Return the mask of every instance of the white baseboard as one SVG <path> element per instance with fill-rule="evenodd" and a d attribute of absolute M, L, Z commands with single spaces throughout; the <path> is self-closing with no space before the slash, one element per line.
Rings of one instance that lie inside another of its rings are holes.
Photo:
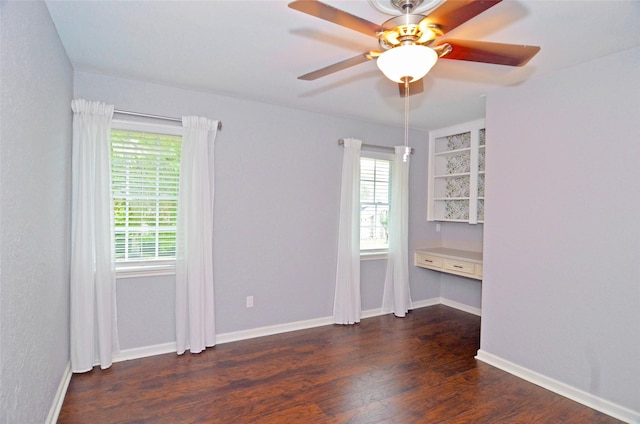
<path fill-rule="evenodd" d="M 324 318 L 319 318 L 269 326 L 252 329 L 220 334 L 216 335 L 216 343 L 220 344 L 243 340 L 260 337 L 307 329 L 333 324 L 333 317 L 322 317 Z"/>
<path fill-rule="evenodd" d="M 321 326 L 334 324 L 332 317 L 321 318 L 263 327 L 234 332 L 216 334 L 216 344 L 222 344 L 237 341 L 301 330 L 313 328 Z M 177 352 L 177 346 L 176 341 L 168 343 L 123 350 L 113 356 L 113 363 L 118 362 Z"/>
<path fill-rule="evenodd" d="M 438 297 L 434 298 L 433 298 L 417 301 L 413 301 L 412 304 L 412 309 L 416 309 L 425 307 L 434 306 L 442 303 L 442 298 Z"/>
<path fill-rule="evenodd" d="M 173 353 L 177 351 L 177 346 L 176 342 L 167 343 L 123 350 L 113 355 L 112 362 L 119 362 L 165 354 L 169 353 Z"/>
<path fill-rule="evenodd" d="M 412 310 L 424 307 L 433 306 L 441 303 L 440 298 L 433 298 L 417 301 L 412 302 L 412 306 L 411 310 Z M 361 312 L 361 319 L 364 319 L 384 315 L 386 314 L 382 312 L 382 308 L 377 308 L 373 309 L 366 310 Z"/>
<path fill-rule="evenodd" d="M 266 336 L 307 329 L 333 324 L 333 316 L 300 321 L 234 332 L 224 333 L 216 335 L 216 343 L 220 344 Z M 122 350 L 112 357 L 113 363 L 177 352 L 177 343 L 175 342 Z M 439 297 L 413 302 L 412 310 L 441 304 L 480 316 L 480 310 L 460 303 Z M 55 423 L 61 408 L 72 373 L 69 365 L 65 373 L 49 415 L 51 419 L 48 418 L 47 423 Z M 361 319 L 384 315 L 381 308 L 361 311 Z"/>
<path fill-rule="evenodd" d="M 640 412 L 634 411 L 596 396 L 518 365 L 503 359 L 497 356 L 481 350 L 478 350 L 476 358 L 479 360 L 525 380 L 570 399 L 615 418 L 628 423 L 640 423 Z"/>
<path fill-rule="evenodd" d="M 300 321 L 233 332 L 216 334 L 216 344 L 220 344 L 295 331 L 308 329 L 333 324 L 333 316 Z M 118 362 L 169 353 L 176 352 L 177 347 L 175 342 L 124 350 L 113 356 L 113 362 Z M 413 302 L 413 309 L 414 309 L 442 304 L 480 316 L 480 310 L 463 304 L 438 297 Z M 383 315 L 381 307 L 360 312 L 362 319 Z"/>
<path fill-rule="evenodd" d="M 477 316 L 481 316 L 481 309 L 464 304 L 451 300 L 444 298 L 440 298 L 440 303 L 446 306 L 448 306 Z"/>
<path fill-rule="evenodd" d="M 224 333 L 216 335 L 216 343 L 220 344 L 254 338 L 313 328 L 328 325 L 334 325 L 333 316 L 326 317 L 270 326 L 228 333 Z M 429 299 L 413 302 L 413 309 L 435 305 L 442 303 L 440 298 Z M 368 309 L 361 312 L 361 319 L 364 319 L 383 315 L 382 308 Z"/>
<path fill-rule="evenodd" d="M 220 344 L 285 333 L 293 331 L 303 330 L 333 324 L 333 317 L 325 317 L 321 318 L 300 321 L 233 332 L 216 334 L 216 344 Z M 177 346 L 175 342 L 124 350 L 113 356 L 113 362 L 118 362 L 158 355 L 163 354 L 176 352 Z M 361 312 L 361 319 L 383 315 L 381 308 L 366 310 Z M 436 305 L 441 301 L 437 298 L 414 302 L 414 308 Z"/>
<path fill-rule="evenodd" d="M 47 417 L 45 423 L 48 424 L 54 424 L 57 422 L 59 414 L 61 410 L 70 380 L 72 375 L 70 361 L 64 370 L 62 378 L 59 384 L 50 409 Z"/>

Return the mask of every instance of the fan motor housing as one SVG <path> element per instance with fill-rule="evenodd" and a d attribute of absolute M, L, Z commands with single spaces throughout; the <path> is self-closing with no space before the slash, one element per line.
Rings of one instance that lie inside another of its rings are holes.
<path fill-rule="evenodd" d="M 385 29 L 378 34 L 379 42 L 380 46 L 386 50 L 400 45 L 409 44 L 429 45 L 438 37 L 444 34 L 438 25 L 428 23 L 424 19 L 425 15 L 409 14 L 395 17 L 385 22 L 382 26 Z"/>

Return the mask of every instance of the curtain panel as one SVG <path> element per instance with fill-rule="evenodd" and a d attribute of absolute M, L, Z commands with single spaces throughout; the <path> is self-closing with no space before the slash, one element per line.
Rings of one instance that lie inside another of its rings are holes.
<path fill-rule="evenodd" d="M 396 146 L 392 171 L 391 194 L 391 203 L 389 217 L 389 247 L 382 305 L 382 313 L 388 313 L 392 312 L 399 317 L 404 317 L 412 307 L 412 303 L 410 294 L 408 262 L 408 193 L 409 157 L 405 155 L 405 146 Z"/>
<path fill-rule="evenodd" d="M 73 120 L 72 159 L 72 182 L 70 292 L 70 348 L 72 373 L 90 371 L 97 360 L 101 368 L 108 368 L 112 363 L 112 355 L 119 350 L 116 317 L 115 269 L 113 229 L 114 223 L 111 187 L 110 154 L 110 135 L 114 106 L 80 99 L 72 101 Z"/>
<path fill-rule="evenodd" d="M 214 286 L 213 281 L 213 218 L 214 196 L 214 147 L 218 121 L 213 121 L 203 117 L 183 116 L 183 136 L 180 175 L 176 243 L 176 323 L 177 353 L 182 354 L 188 349 L 193 353 L 198 353 L 215 344 Z"/>
<path fill-rule="evenodd" d="M 360 279 L 360 156 L 362 141 L 354 139 L 345 139 L 343 156 L 338 238 L 338 251 L 334 306 L 334 323 L 339 324 L 354 324 L 360 322 L 361 308 Z"/>

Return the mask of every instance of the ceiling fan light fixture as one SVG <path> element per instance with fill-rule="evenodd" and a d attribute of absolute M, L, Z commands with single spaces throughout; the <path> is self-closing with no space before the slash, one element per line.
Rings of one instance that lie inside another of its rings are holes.
<path fill-rule="evenodd" d="M 418 45 L 402 45 L 386 51 L 379 56 L 377 60 L 377 65 L 386 77 L 391 80 L 398 83 L 402 83 L 408 78 L 409 82 L 417 81 L 425 76 L 435 64 L 438 58 L 437 53 L 432 49 L 426 46 Z"/>
<path fill-rule="evenodd" d="M 418 14 L 424 14 L 426 15 L 439 6 L 445 1 L 443 0 L 421 0 L 417 1 L 405 0 L 369 0 L 369 3 L 380 12 L 394 16 L 399 13 L 405 13 L 405 9 L 403 6 L 408 4 L 412 4 L 411 13 Z"/>

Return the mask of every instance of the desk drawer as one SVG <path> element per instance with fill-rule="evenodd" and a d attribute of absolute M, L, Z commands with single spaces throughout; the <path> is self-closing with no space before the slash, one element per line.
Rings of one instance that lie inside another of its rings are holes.
<path fill-rule="evenodd" d="M 445 270 L 452 271 L 458 273 L 470 274 L 474 274 L 474 264 L 472 263 L 466 262 L 447 259 L 444 259 L 443 263 L 445 264 L 443 266 Z"/>
<path fill-rule="evenodd" d="M 438 269 L 442 269 L 443 262 L 443 258 L 428 255 L 424 254 L 416 253 L 414 259 L 416 267 L 417 266 L 428 268 Z"/>

